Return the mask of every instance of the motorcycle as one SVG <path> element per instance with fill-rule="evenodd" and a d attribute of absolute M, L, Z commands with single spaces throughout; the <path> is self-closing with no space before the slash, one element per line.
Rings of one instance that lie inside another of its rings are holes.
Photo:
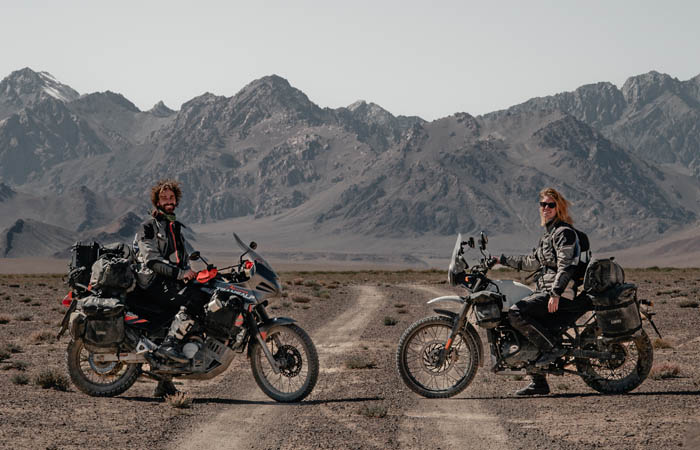
<path fill-rule="evenodd" d="M 490 368 L 493 373 L 504 375 L 531 374 L 535 373 L 555 375 L 575 374 L 593 389 L 603 394 L 617 394 L 629 392 L 639 386 L 649 374 L 653 360 L 653 349 L 651 341 L 641 326 L 641 313 L 659 333 L 652 320 L 651 302 L 636 299 L 636 285 L 626 284 L 617 290 L 631 297 L 627 302 L 612 302 L 615 307 L 595 307 L 585 291 L 574 298 L 581 309 L 566 313 L 556 312 L 547 324 L 553 335 L 560 337 L 560 345 L 566 352 L 547 367 L 538 367 L 534 364 L 541 352 L 508 322 L 508 313 L 511 306 L 534 292 L 531 288 L 517 281 L 492 279 L 487 274 L 495 263 L 486 247 L 488 239 L 482 231 L 478 243 L 482 257 L 479 262 L 470 268 L 464 256 L 466 247 L 475 248 L 473 236 L 466 241 L 458 234 L 448 271 L 448 281 L 453 286 L 461 286 L 469 292 L 467 296 L 443 296 L 429 300 L 427 304 L 452 303 L 459 307 L 459 312 L 443 309 L 433 309 L 438 315 L 421 319 L 409 326 L 401 336 L 396 354 L 396 365 L 400 377 L 411 390 L 422 396 L 430 398 L 447 398 L 462 392 L 473 380 L 479 367 L 483 367 L 485 362 L 482 339 L 469 318 L 485 329 L 490 353 Z"/>
<path fill-rule="evenodd" d="M 71 323 L 71 318 L 80 312 L 81 303 L 92 294 L 88 286 L 76 285 L 62 302 L 68 307 L 59 336 L 70 327 L 72 337 L 66 351 L 68 371 L 73 384 L 81 391 L 91 396 L 109 397 L 119 395 L 131 387 L 141 374 L 157 380 L 173 378 L 206 380 L 218 376 L 227 369 L 237 353 L 247 353 L 256 384 L 269 397 L 280 402 L 299 402 L 314 389 L 319 371 L 317 351 L 309 335 L 290 318 L 268 316 L 266 297 L 280 295 L 281 289 L 279 277 L 264 258 L 254 251 L 257 246 L 254 242 L 246 246 L 234 232 L 234 238 L 243 251 L 237 264 L 220 269 L 209 263 L 196 251 L 189 256 L 192 261 L 201 260 L 207 268 L 199 271 L 195 279 L 187 283 L 177 294 L 202 306 L 194 314 L 195 323 L 182 342 L 182 352 L 190 360 L 185 363 L 175 362 L 159 356 L 155 351 L 166 335 L 173 316 L 172 311 L 163 311 L 138 296 L 126 295 L 125 314 L 119 316 L 112 329 L 101 332 L 109 336 L 123 327 L 122 337 L 110 345 L 100 345 L 90 338 L 90 333 L 73 331 L 77 327 Z"/>

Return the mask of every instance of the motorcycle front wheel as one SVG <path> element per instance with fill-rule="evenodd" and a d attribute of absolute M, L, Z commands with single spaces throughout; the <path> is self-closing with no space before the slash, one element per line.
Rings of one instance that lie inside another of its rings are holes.
<path fill-rule="evenodd" d="M 134 384 L 140 373 L 140 364 L 129 364 L 121 362 L 114 362 L 102 363 L 94 361 L 93 353 L 85 348 L 82 340 L 72 340 L 67 346 L 66 358 L 69 375 L 74 385 L 81 391 L 91 396 L 100 397 L 110 397 L 118 395 L 124 392 Z"/>
<path fill-rule="evenodd" d="M 476 344 L 471 336 L 463 330 L 458 333 L 446 355 L 444 349 L 451 332 L 453 320 L 442 316 L 435 316 L 422 319 L 410 326 L 403 334 L 400 339 L 396 355 L 396 362 L 398 371 L 405 384 L 412 390 L 422 396 L 429 398 L 445 398 L 454 396 L 462 391 L 471 383 L 478 369 L 478 360 L 479 356 Z"/>
<path fill-rule="evenodd" d="M 262 391 L 271 398 L 279 402 L 299 402 L 313 390 L 319 374 L 319 365 L 317 352 L 311 339 L 304 330 L 293 324 L 272 326 L 267 332 L 265 343 L 270 352 L 279 366 L 279 373 L 275 373 L 258 341 L 254 339 L 251 344 L 250 354 L 251 368 L 256 382 Z"/>
<path fill-rule="evenodd" d="M 608 344 L 608 350 L 618 356 L 612 360 L 580 359 L 575 363 L 584 382 L 590 387 L 603 394 L 620 394 L 629 392 L 639 386 L 647 377 L 651 369 L 653 361 L 653 346 L 647 334 L 643 331 L 626 341 Z M 590 334 L 596 334 L 592 330 Z"/>

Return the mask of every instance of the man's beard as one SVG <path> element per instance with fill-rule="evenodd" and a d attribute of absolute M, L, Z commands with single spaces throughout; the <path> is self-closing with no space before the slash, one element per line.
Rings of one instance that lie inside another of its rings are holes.
<path fill-rule="evenodd" d="M 176 207 L 176 205 L 174 204 L 168 203 L 170 204 L 165 204 L 160 206 L 160 209 L 165 212 L 170 214 L 174 212 Z"/>

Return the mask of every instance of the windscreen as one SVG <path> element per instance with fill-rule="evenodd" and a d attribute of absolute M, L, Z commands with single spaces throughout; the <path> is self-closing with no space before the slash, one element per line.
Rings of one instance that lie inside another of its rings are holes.
<path fill-rule="evenodd" d="M 460 233 L 459 233 L 453 250 L 448 271 L 448 280 L 451 285 L 457 285 L 455 275 L 457 275 L 464 271 L 465 267 L 464 264 L 459 257 L 459 253 L 461 246 L 462 238 Z"/>
<path fill-rule="evenodd" d="M 262 265 L 272 272 L 274 271 L 269 264 L 262 256 L 257 253 L 242 241 L 236 233 L 233 233 L 235 239 L 238 245 L 246 252 L 249 259 Z"/>

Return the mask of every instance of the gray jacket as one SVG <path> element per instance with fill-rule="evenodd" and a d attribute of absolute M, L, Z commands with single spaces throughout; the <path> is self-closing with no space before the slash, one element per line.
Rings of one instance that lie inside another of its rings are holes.
<path fill-rule="evenodd" d="M 565 290 L 575 271 L 580 257 L 580 248 L 577 235 L 571 225 L 555 219 L 546 226 L 546 231 L 539 241 L 538 245 L 530 255 L 508 256 L 502 255 L 500 260 L 501 264 L 520 270 L 539 271 L 536 279 L 538 291 L 548 291 L 557 296 L 561 296 Z"/>
<path fill-rule="evenodd" d="M 146 288 L 150 285 L 157 274 L 169 279 L 182 279 L 186 271 L 190 269 L 189 258 L 186 249 L 187 245 L 182 231 L 183 225 L 177 221 L 171 222 L 160 215 L 150 218 L 143 222 L 135 240 L 138 251 L 136 258 L 139 266 L 137 274 L 137 280 L 140 287 Z"/>

